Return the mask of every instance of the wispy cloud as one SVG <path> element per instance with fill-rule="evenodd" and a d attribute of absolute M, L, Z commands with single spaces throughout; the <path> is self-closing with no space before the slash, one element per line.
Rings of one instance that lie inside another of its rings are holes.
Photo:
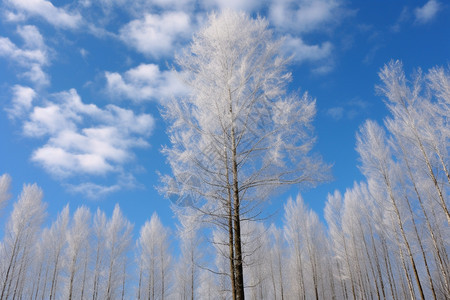
<path fill-rule="evenodd" d="M 341 119 L 351 120 L 360 115 L 366 112 L 370 106 L 370 103 L 357 98 L 348 101 L 343 103 L 342 105 L 329 108 L 325 112 L 326 115 L 330 117 L 336 121 L 343 120 Z"/>
<path fill-rule="evenodd" d="M 22 49 L 13 43 L 9 38 L 0 36 L 0 57 L 4 56 L 26 70 L 18 72 L 19 76 L 27 78 L 34 83 L 41 86 L 49 83 L 48 75 L 42 69 L 44 66 L 49 64 L 49 58 L 48 49 L 44 42 L 43 37 L 35 26 L 26 25 L 26 26 L 18 27 L 17 34 L 23 39 L 24 43 Z"/>
<path fill-rule="evenodd" d="M 130 69 L 123 74 L 106 72 L 105 75 L 107 82 L 106 88 L 109 95 L 118 98 L 126 98 L 135 101 L 149 100 L 162 101 L 165 99 L 175 96 L 180 96 L 187 93 L 187 89 L 178 77 L 175 71 L 161 71 L 157 65 L 151 64 L 142 64 L 134 68 Z"/>
<path fill-rule="evenodd" d="M 97 184 L 92 182 L 85 182 L 78 184 L 68 184 L 66 185 L 69 191 L 78 194 L 82 194 L 91 199 L 97 199 L 106 197 L 108 195 L 118 191 L 122 189 L 121 185 L 118 184 L 106 185 Z"/>
<path fill-rule="evenodd" d="M 436 16 L 439 11 L 441 4 L 437 1 L 433 0 L 429 0 L 424 6 L 416 8 L 414 12 L 415 13 L 416 21 L 417 23 L 421 23 L 422 24 L 427 23 L 433 20 Z"/>
<path fill-rule="evenodd" d="M 240 0 L 202 0 L 202 4 L 205 8 L 206 9 L 230 9 L 249 12 L 252 12 L 262 7 L 267 1 L 257 0 L 248 0 L 244 1 Z"/>
<path fill-rule="evenodd" d="M 67 12 L 65 9 L 56 7 L 49 1 L 43 0 L 6 0 L 5 2 L 11 7 L 18 11 L 18 15 L 23 17 L 25 15 L 42 17 L 44 19 L 49 23 L 57 27 L 66 28 L 76 28 L 80 26 L 82 22 L 82 17 L 78 12 L 72 13 Z M 10 13 L 10 17 L 11 16 L 15 15 Z"/>
<path fill-rule="evenodd" d="M 342 107 L 331 107 L 333 108 L 329 108 L 326 112 L 327 115 L 331 117 L 335 120 L 339 120 L 343 118 L 344 114 L 344 108 Z"/>
<path fill-rule="evenodd" d="M 394 25 L 392 25 L 391 30 L 394 32 L 399 32 L 401 29 L 402 25 L 411 19 L 411 12 L 409 8 L 405 6 L 402 10 Z"/>

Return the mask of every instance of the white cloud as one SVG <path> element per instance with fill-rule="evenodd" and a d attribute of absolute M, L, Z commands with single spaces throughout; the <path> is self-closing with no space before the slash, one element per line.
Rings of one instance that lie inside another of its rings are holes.
<path fill-rule="evenodd" d="M 46 47 L 42 36 L 38 30 L 35 26 L 27 25 L 26 26 L 20 27 L 17 30 L 18 34 L 21 36 L 24 41 L 24 45 L 28 48 L 33 49 L 33 48 L 38 49 L 45 49 Z"/>
<path fill-rule="evenodd" d="M 434 0 L 430 0 L 422 7 L 420 7 L 416 8 L 414 12 L 415 12 L 416 22 L 421 23 L 427 23 L 431 21 L 437 14 L 439 11 L 441 4 L 438 2 Z"/>
<path fill-rule="evenodd" d="M 4 18 L 4 20 L 10 22 L 21 22 L 26 20 L 26 16 L 22 13 L 16 13 L 9 11 L 5 11 L 3 12 Z"/>
<path fill-rule="evenodd" d="M 53 25 L 57 27 L 68 28 L 76 28 L 80 26 L 82 22 L 82 16 L 78 13 L 68 13 L 65 9 L 56 7 L 50 2 L 45 0 L 6 0 L 10 5 L 19 11 L 19 14 L 25 13 L 31 16 L 38 16 L 44 18 L 48 22 Z"/>
<path fill-rule="evenodd" d="M 162 101 L 170 97 L 183 95 L 187 93 L 187 88 L 182 84 L 175 71 L 161 71 L 157 65 L 151 64 L 141 64 L 135 68 L 128 70 L 123 74 L 106 72 L 105 74 L 107 82 L 107 92 L 112 96 L 122 98 L 127 98 L 135 101 L 150 100 Z"/>
<path fill-rule="evenodd" d="M 329 57 L 331 55 L 333 47 L 330 42 L 325 42 L 320 45 L 309 45 L 304 42 L 300 37 L 287 36 L 286 41 L 285 39 L 284 49 L 288 55 L 293 55 L 294 60 L 299 63 L 306 61 L 319 61 Z"/>
<path fill-rule="evenodd" d="M 36 96 L 36 92 L 32 88 L 19 85 L 15 85 L 12 89 L 13 93 L 12 104 L 11 106 L 5 109 L 9 117 L 13 119 L 19 118 L 24 116 L 28 112 L 29 112 L 32 106 L 33 101 Z"/>
<path fill-rule="evenodd" d="M 43 66 L 48 65 L 49 61 L 48 49 L 44 42 L 43 38 L 36 27 L 27 25 L 28 26 L 18 27 L 17 32 L 22 38 L 24 42 L 23 48 L 20 48 L 8 38 L 0 36 L 0 56 L 6 57 L 27 70 L 19 74 L 19 77 L 25 77 L 37 85 L 45 85 L 49 83 L 48 75 L 42 70 Z"/>
<path fill-rule="evenodd" d="M 48 61 L 47 55 L 45 50 L 37 48 L 33 49 L 26 48 L 22 49 L 18 47 L 8 38 L 0 37 L 0 55 L 7 56 L 13 60 L 14 60 L 20 64 L 25 65 L 34 64 L 45 65 Z"/>
<path fill-rule="evenodd" d="M 144 54 L 149 55 L 154 57 L 169 56 L 173 54 L 174 47 L 182 40 L 188 38 L 192 32 L 192 26 L 190 16 L 183 12 L 165 12 L 160 15 L 152 14 L 147 14 L 141 19 L 133 20 L 120 29 L 120 38 L 126 43 L 133 47 L 138 51 Z"/>
<path fill-rule="evenodd" d="M 76 91 L 72 90 L 53 95 L 54 99 L 41 106 L 34 106 L 23 125 L 24 134 L 31 137 L 39 137 L 46 140 L 45 144 L 34 151 L 31 158 L 35 162 L 42 166 L 48 173 L 61 178 L 68 178 L 75 175 L 102 175 L 113 173 L 123 172 L 123 166 L 134 159 L 133 149 L 147 147 L 148 143 L 145 139 L 149 136 L 154 127 L 154 118 L 147 114 L 137 115 L 130 110 L 118 107 L 114 105 L 109 105 L 102 109 L 92 104 L 84 104 Z"/>
<path fill-rule="evenodd" d="M 322 27 L 327 24 L 334 23 L 340 20 L 342 16 L 341 5 L 340 1 L 336 0 L 274 0 L 269 7 L 269 19 L 274 25 L 285 31 L 308 32 L 315 30 Z"/>
<path fill-rule="evenodd" d="M 30 81 L 35 83 L 40 86 L 47 85 L 51 82 L 50 81 L 48 75 L 43 71 L 41 66 L 37 64 L 33 64 L 30 69 L 22 74 L 22 77 L 28 78 Z"/>

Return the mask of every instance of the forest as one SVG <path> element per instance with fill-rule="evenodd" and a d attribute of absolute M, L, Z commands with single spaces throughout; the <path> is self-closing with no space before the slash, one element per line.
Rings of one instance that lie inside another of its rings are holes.
<path fill-rule="evenodd" d="M 65 207 L 55 220 L 46 220 L 46 205 L 42 189 L 35 184 L 25 184 L 20 195 L 10 195 L 11 178 L 7 173 L 0 176 L 0 208 L 12 207 L 12 211 L 0 210 L 1 216 L 7 218 L 0 245 L 0 299 L 341 299 L 448 299 L 450 294 L 450 218 L 449 207 L 450 69 L 437 66 L 424 72 L 419 69 L 410 76 L 405 75 L 401 61 L 389 61 L 379 72 L 380 81 L 376 88 L 389 113 L 381 123 L 367 119 L 356 134 L 356 149 L 360 157 L 359 168 L 366 179 L 341 192 L 336 190 L 328 195 L 324 211 L 325 223 L 304 202 L 301 195 L 285 200 L 283 224 L 277 225 L 261 217 L 261 204 L 284 186 L 309 182 L 316 183 L 326 180 L 329 167 L 310 153 L 313 138 L 309 132 L 311 122 L 315 114 L 315 101 L 306 93 L 302 96 L 286 95 L 285 86 L 290 79 L 286 67 L 290 61 L 277 56 L 280 43 L 273 39 L 263 19 L 254 20 L 236 13 L 223 16 L 212 16 L 208 27 L 198 33 L 188 51 L 176 61 L 186 73 L 186 81 L 194 91 L 192 97 L 167 103 L 163 115 L 171 125 L 168 132 L 173 145 L 162 150 L 168 159 L 173 175 L 161 175 L 161 193 L 172 200 L 172 209 L 178 220 L 175 232 L 163 225 L 155 212 L 139 231 L 139 236 L 133 236 L 134 227 L 117 204 L 111 216 L 99 209 L 91 211 L 86 207 Z M 225 27 L 229 34 L 216 34 Z"/>

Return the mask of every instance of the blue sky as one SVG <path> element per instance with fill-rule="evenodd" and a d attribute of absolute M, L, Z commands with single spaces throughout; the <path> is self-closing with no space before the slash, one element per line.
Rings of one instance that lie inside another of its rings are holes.
<path fill-rule="evenodd" d="M 227 8 L 243 10 L 254 16 L 260 15 L 267 18 L 275 34 L 286 38 L 283 48 L 286 55 L 293 55 L 291 70 L 294 76 L 289 88 L 295 91 L 308 91 L 317 101 L 317 115 L 314 123 L 318 140 L 315 149 L 327 163 L 333 164 L 334 180 L 311 189 L 295 187 L 273 198 L 271 209 L 279 209 L 288 197 L 302 192 L 306 203 L 321 215 L 327 195 L 337 189 L 342 191 L 363 179 L 357 168 L 358 163 L 355 149 L 355 134 L 359 126 L 368 118 L 381 121 L 387 113 L 381 98 L 375 91 L 378 70 L 391 59 L 402 59 L 406 72 L 450 64 L 450 5 L 442 1 L 396 1 L 286 0 L 155 0 L 151 1 L 99 0 L 61 1 L 34 0 L 2 0 L 0 7 L 0 173 L 9 173 L 13 180 L 13 195 L 18 195 L 24 183 L 36 183 L 43 189 L 51 220 L 68 202 L 73 209 L 83 204 L 95 210 L 98 206 L 109 214 L 117 202 L 138 229 L 156 210 L 165 225 L 173 225 L 175 221 L 169 207 L 169 202 L 157 193 L 158 173 L 170 172 L 160 151 L 168 141 L 165 131 L 166 126 L 159 113 L 159 105 L 169 97 L 181 96 L 186 92 L 172 68 L 174 54 L 188 44 L 194 32 L 204 25 L 209 12 Z M 279 214 L 272 219 L 277 222 L 283 217 Z"/>

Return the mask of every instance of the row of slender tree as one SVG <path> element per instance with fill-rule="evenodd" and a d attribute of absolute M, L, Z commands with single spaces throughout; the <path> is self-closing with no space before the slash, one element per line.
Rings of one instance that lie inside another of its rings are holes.
<path fill-rule="evenodd" d="M 360 156 L 360 167 L 366 179 L 341 193 L 337 191 L 327 197 L 324 215 L 327 224 L 322 223 L 316 213 L 307 208 L 300 196 L 285 203 L 283 225 L 279 226 L 256 220 L 240 220 L 241 227 L 245 296 L 252 299 L 447 299 L 450 294 L 450 225 L 448 196 L 450 188 L 449 159 L 450 74 L 442 68 L 434 68 L 424 75 L 419 70 L 410 81 L 404 75 L 401 62 L 390 62 L 379 72 L 382 84 L 378 87 L 390 112 L 383 125 L 368 120 L 359 130 L 356 148 Z M 94 213 L 85 207 L 79 207 L 71 214 L 67 205 L 49 227 L 43 227 L 46 211 L 42 190 L 34 184 L 25 185 L 7 220 L 0 246 L 0 299 L 228 299 L 233 295 L 229 263 L 230 243 L 227 226 L 204 227 L 206 222 L 212 222 L 200 211 L 190 206 L 173 207 L 179 221 L 174 236 L 155 214 L 143 225 L 137 238 L 133 239 L 133 226 L 116 206 L 110 218 L 99 209 Z M 0 177 L 0 208 L 5 206 L 9 198 L 10 177 L 6 174 Z"/>
<path fill-rule="evenodd" d="M 198 293 L 195 277 L 196 268 L 216 274 L 213 281 L 207 274 L 199 290 L 224 296 L 230 291 L 231 299 L 244 299 L 247 293 L 258 299 L 267 296 L 311 298 L 376 298 L 432 297 L 436 299 L 449 294 L 448 243 L 450 216 L 448 206 L 448 189 L 450 182 L 448 162 L 449 123 L 449 75 L 442 69 L 434 69 L 424 76 L 419 71 L 411 81 L 406 80 L 400 62 L 392 62 L 379 73 L 383 83 L 378 89 L 384 96 L 390 115 L 381 126 L 372 121 L 366 122 L 357 137 L 357 149 L 361 158 L 361 169 L 367 180 L 341 196 L 336 192 L 327 203 L 328 229 L 324 229 L 314 214 L 306 210 L 300 200 L 287 203 L 285 226 L 279 234 L 258 222 L 262 213 L 261 204 L 282 187 L 302 183 L 314 184 L 328 178 L 328 166 L 316 155 L 310 154 L 314 141 L 312 122 L 316 112 L 315 101 L 306 93 L 300 96 L 287 90 L 291 75 L 287 70 L 290 59 L 283 56 L 283 39 L 277 39 L 264 18 L 252 18 L 244 13 L 228 10 L 210 15 L 206 26 L 194 35 L 192 43 L 174 59 L 182 79 L 189 89 L 188 95 L 162 102 L 162 115 L 168 123 L 168 133 L 171 145 L 163 149 L 171 174 L 161 176 L 160 191 L 177 204 L 174 208 L 180 220 L 181 255 L 179 261 L 186 265 L 170 269 L 175 263 L 170 257 L 168 233 L 155 216 L 143 227 L 132 256 L 132 227 L 117 207 L 109 220 L 101 210 L 94 214 L 84 207 L 77 209 L 71 217 L 67 206 L 51 227 L 41 230 L 46 206 L 41 202 L 42 192 L 36 185 L 26 186 L 14 207 L 6 227 L 1 248 L 1 299 L 16 298 L 127 298 L 131 290 L 136 290 L 136 298 L 162 298 L 182 292 L 192 298 Z M 215 251 L 204 255 L 206 260 L 216 257 L 216 265 L 204 264 L 198 256 L 198 236 L 208 236 Z M 271 264 L 279 269 L 277 273 L 262 263 L 270 261 L 272 251 L 280 258 Z M 10 179 L 1 177 L 4 192 Z M 5 191 L 0 198 L 3 203 L 7 197 Z M 131 267 L 137 261 L 138 271 Z M 205 229 L 204 224 L 215 225 Z"/>

